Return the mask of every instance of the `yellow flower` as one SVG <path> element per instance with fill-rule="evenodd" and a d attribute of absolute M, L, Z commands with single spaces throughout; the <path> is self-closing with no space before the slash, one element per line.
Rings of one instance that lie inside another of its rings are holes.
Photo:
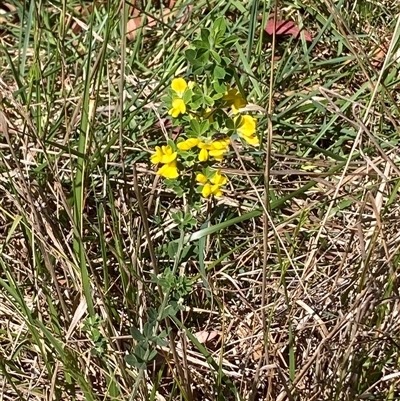
<path fill-rule="evenodd" d="M 208 179 L 207 178 L 204 174 L 200 173 L 196 175 L 196 181 L 203 184 L 207 183 Z"/>
<path fill-rule="evenodd" d="M 259 141 L 258 137 L 254 135 L 255 136 L 243 137 L 247 143 L 254 146 L 258 146 L 259 145 Z"/>
<path fill-rule="evenodd" d="M 258 145 L 259 143 L 258 137 L 254 134 L 256 134 L 256 119 L 249 115 L 242 115 L 244 116 L 239 116 L 235 119 L 236 121 L 239 117 L 240 118 L 240 122 L 238 127 L 237 130 L 238 134 L 248 143 L 252 145 Z"/>
<path fill-rule="evenodd" d="M 168 179 L 174 179 L 178 177 L 179 176 L 176 159 L 170 163 L 164 164 L 157 172 L 157 174 L 162 176 Z"/>
<path fill-rule="evenodd" d="M 210 183 L 206 183 L 203 187 L 201 192 L 203 197 L 207 198 L 208 197 L 212 194 L 212 187 Z"/>
<path fill-rule="evenodd" d="M 186 111 L 186 106 L 182 98 L 177 98 L 172 100 L 172 107 L 168 112 L 168 114 L 175 118 L 179 116 L 179 114 L 184 114 Z"/>
<path fill-rule="evenodd" d="M 177 152 L 174 152 L 170 145 L 166 145 L 161 147 L 157 146 L 155 148 L 155 152 L 152 154 L 150 159 L 153 164 L 160 164 L 158 163 L 164 164 L 158 169 L 157 174 L 169 179 L 176 179 L 179 175 L 177 165 Z"/>
<path fill-rule="evenodd" d="M 223 175 L 222 175 L 220 170 L 217 170 L 213 177 L 210 179 L 211 183 L 216 185 L 221 186 L 226 185 L 226 184 L 228 181 L 227 177 Z"/>
<path fill-rule="evenodd" d="M 203 184 L 202 191 L 201 189 L 202 196 L 206 198 L 212 195 L 216 197 L 221 197 L 223 193 L 222 194 L 221 186 L 225 185 L 228 181 L 227 177 L 221 174 L 220 170 L 217 170 L 213 177 L 209 181 L 204 174 L 201 173 L 197 174 L 196 179 L 200 184 Z"/>
<path fill-rule="evenodd" d="M 240 108 L 242 108 L 246 106 L 246 102 L 245 100 L 237 89 L 228 89 L 228 90 L 224 95 L 222 98 L 227 104 L 227 106 L 231 107 L 233 113 L 236 114 L 238 113 Z"/>
<path fill-rule="evenodd" d="M 177 157 L 177 152 L 173 152 L 173 150 L 170 145 L 166 145 L 161 147 L 157 146 L 155 148 L 155 152 L 151 157 L 150 161 L 154 164 L 159 164 L 157 163 L 167 164 L 173 162 Z"/>
<path fill-rule="evenodd" d="M 200 153 L 199 151 L 199 155 L 198 157 L 199 161 L 204 162 L 208 160 L 208 155 L 209 157 L 208 150 L 205 148 L 201 148 Z"/>
<path fill-rule="evenodd" d="M 249 115 L 243 115 L 240 120 L 240 124 L 238 130 L 238 132 L 244 136 L 251 136 L 255 134 L 256 130 L 256 119 Z"/>
<path fill-rule="evenodd" d="M 176 78 L 172 80 L 171 86 L 172 90 L 181 98 L 183 95 L 188 86 L 188 85 L 184 79 L 182 78 Z"/>
<path fill-rule="evenodd" d="M 184 151 L 189 150 L 198 145 L 199 141 L 200 142 L 198 138 L 189 138 L 184 141 L 177 144 L 178 149 Z"/>
<path fill-rule="evenodd" d="M 223 160 L 223 156 L 226 151 L 224 150 L 210 150 L 209 153 L 210 156 L 214 157 L 217 161 L 221 161 Z"/>
<path fill-rule="evenodd" d="M 217 161 L 222 161 L 223 159 L 223 154 L 227 152 L 229 148 L 230 140 L 229 138 L 225 138 L 217 140 L 216 140 L 211 143 L 211 147 L 212 147 L 209 152 L 210 156 L 214 157 Z"/>
<path fill-rule="evenodd" d="M 213 141 L 211 144 L 212 145 L 214 149 L 226 149 L 228 148 L 230 143 L 230 139 L 227 137 L 223 137 L 225 138 L 218 139 Z"/>
<path fill-rule="evenodd" d="M 172 108 L 168 112 L 168 114 L 175 118 L 182 114 L 186 114 L 186 106 L 182 98 L 184 93 L 189 86 L 183 78 L 174 78 L 171 84 L 171 89 L 175 92 L 177 97 L 172 100 Z M 190 88 L 192 85 L 190 82 Z"/>
<path fill-rule="evenodd" d="M 200 141 L 197 146 L 201 149 L 198 157 L 201 162 L 207 161 L 210 156 L 214 157 L 217 161 L 222 161 L 224 153 L 228 152 L 229 146 L 229 142 L 230 144 L 229 138 L 224 138 L 219 140 L 215 140 L 209 143 L 202 142 Z"/>

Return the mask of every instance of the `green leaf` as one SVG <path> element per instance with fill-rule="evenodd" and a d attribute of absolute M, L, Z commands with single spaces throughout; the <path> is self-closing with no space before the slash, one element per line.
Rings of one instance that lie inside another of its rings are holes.
<path fill-rule="evenodd" d="M 222 57 L 222 60 L 223 64 L 227 66 L 231 64 L 231 62 L 230 58 L 226 57 Z"/>
<path fill-rule="evenodd" d="M 135 348 L 134 355 L 139 362 L 146 362 L 146 353 L 147 353 L 149 348 L 149 344 L 146 342 L 145 342 L 141 341 L 143 342 L 138 343 Z"/>
<path fill-rule="evenodd" d="M 178 211 L 178 212 L 172 214 L 172 218 L 176 224 L 181 225 L 184 220 L 184 216 L 182 211 Z"/>
<path fill-rule="evenodd" d="M 153 349 L 154 350 L 150 351 L 150 353 L 147 359 L 147 362 L 149 362 L 153 360 L 157 355 L 157 350 Z"/>
<path fill-rule="evenodd" d="M 154 325 L 148 322 L 147 321 L 144 325 L 143 330 L 144 337 L 148 339 L 152 337 L 154 329 Z"/>
<path fill-rule="evenodd" d="M 175 316 L 179 309 L 178 308 L 174 308 L 172 304 L 174 303 L 172 301 L 170 304 L 166 306 L 161 313 L 161 319 L 164 319 L 168 317 L 172 317 Z"/>
<path fill-rule="evenodd" d="M 210 44 L 208 40 L 206 41 L 200 40 L 196 40 L 192 42 L 192 44 L 195 48 L 200 49 L 210 49 Z"/>
<path fill-rule="evenodd" d="M 225 77 L 226 73 L 224 69 L 218 66 L 215 66 L 214 69 L 213 74 L 214 78 L 219 79 L 223 79 Z"/>
<path fill-rule="evenodd" d="M 203 96 L 197 94 L 193 96 L 190 103 L 190 106 L 192 110 L 197 110 L 202 104 L 203 100 Z"/>
<path fill-rule="evenodd" d="M 176 146 L 174 141 L 170 139 L 167 141 L 167 145 L 169 145 L 174 151 L 176 148 Z"/>
<path fill-rule="evenodd" d="M 128 365 L 137 367 L 136 366 L 138 362 L 135 356 L 130 354 L 127 355 L 126 354 L 124 358 L 125 360 L 128 364 Z"/>
<path fill-rule="evenodd" d="M 176 242 L 169 242 L 168 245 L 168 250 L 167 248 L 168 255 L 171 259 L 175 259 L 176 254 L 178 249 L 178 243 Z"/>
<path fill-rule="evenodd" d="M 212 106 L 214 105 L 214 101 L 212 97 L 208 96 L 204 96 L 204 102 L 207 104 L 205 105 Z"/>
<path fill-rule="evenodd" d="M 228 129 L 233 130 L 235 129 L 235 122 L 230 118 L 226 118 L 225 122 L 226 126 Z"/>
<path fill-rule="evenodd" d="M 158 346 L 162 346 L 161 347 L 169 345 L 168 344 L 168 342 L 164 339 L 159 337 L 155 337 L 154 339 L 154 343 Z"/>
<path fill-rule="evenodd" d="M 166 179 L 165 178 L 164 183 L 166 186 L 168 188 L 174 191 L 178 197 L 181 197 L 185 191 L 184 190 L 181 186 L 179 180 L 173 179 Z"/>
<path fill-rule="evenodd" d="M 195 61 L 195 64 L 203 64 L 203 65 L 209 62 L 210 54 L 210 50 L 203 49 L 199 49 L 197 53 L 197 57 Z"/>
<path fill-rule="evenodd" d="M 160 339 L 163 339 L 167 337 L 168 337 L 168 336 L 172 329 L 170 328 L 166 329 L 165 329 L 160 332 L 158 337 L 156 338 Z"/>
<path fill-rule="evenodd" d="M 202 75 L 204 71 L 204 67 L 201 65 L 197 66 L 193 71 L 193 75 Z"/>
<path fill-rule="evenodd" d="M 202 135 L 208 131 L 210 127 L 210 124 L 208 119 L 205 120 L 200 123 L 200 135 Z M 191 215 L 190 216 L 191 218 Z"/>
<path fill-rule="evenodd" d="M 151 322 L 156 322 L 158 318 L 158 315 L 157 310 L 151 307 L 148 310 L 147 314 L 148 316 L 148 321 Z"/>
<path fill-rule="evenodd" d="M 213 83 L 213 87 L 215 91 L 216 91 L 218 95 L 223 94 L 227 91 L 227 88 L 225 84 L 221 83 L 217 80 L 216 79 Z M 215 100 L 215 95 L 213 97 Z M 226 75 L 225 69 L 224 72 Z"/>
<path fill-rule="evenodd" d="M 214 50 L 210 50 L 210 54 L 218 64 L 221 64 L 221 58 L 219 54 L 215 51 Z"/>
<path fill-rule="evenodd" d="M 239 40 L 238 36 L 234 35 L 230 36 L 226 38 L 225 39 L 223 43 L 224 43 L 224 46 L 230 45 L 237 42 Z"/>
<path fill-rule="evenodd" d="M 225 20 L 225 18 L 221 17 L 220 17 L 216 19 L 213 25 L 213 31 L 214 37 L 221 36 L 221 37 L 224 36 L 225 33 L 227 28 Z"/>
<path fill-rule="evenodd" d="M 202 135 L 201 134 L 201 131 L 199 123 L 196 119 L 192 119 L 190 122 L 190 125 L 194 133 L 198 136 Z"/>
<path fill-rule="evenodd" d="M 146 364 L 144 362 L 140 361 L 138 361 L 136 357 L 134 355 L 128 354 L 130 355 L 125 355 L 125 357 L 124 358 L 128 365 L 133 366 L 139 369 L 143 370 L 146 368 Z"/>
<path fill-rule="evenodd" d="M 196 50 L 192 49 L 188 49 L 187 51 L 186 49 L 185 55 L 189 63 L 194 64 L 197 59 L 197 54 Z"/>
<path fill-rule="evenodd" d="M 130 333 L 133 339 L 137 341 L 141 341 L 145 339 L 145 338 L 139 330 L 135 327 L 131 327 L 130 329 Z"/>
<path fill-rule="evenodd" d="M 183 96 L 183 100 L 185 104 L 188 104 L 190 102 L 193 95 L 193 92 L 189 89 L 188 89 L 184 92 Z"/>
<path fill-rule="evenodd" d="M 210 31 L 207 29 L 201 29 L 201 39 L 203 43 L 207 43 L 210 44 Z"/>

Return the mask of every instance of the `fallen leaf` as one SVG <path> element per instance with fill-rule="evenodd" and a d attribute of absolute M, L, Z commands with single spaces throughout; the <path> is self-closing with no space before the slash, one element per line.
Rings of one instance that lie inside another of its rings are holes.
<path fill-rule="evenodd" d="M 142 17 L 138 16 L 135 16 L 127 21 L 126 31 L 126 35 L 128 40 L 134 40 L 136 36 L 137 32 L 137 31 L 140 27 L 142 22 Z"/>
<path fill-rule="evenodd" d="M 75 19 L 72 23 L 71 28 L 72 32 L 76 35 L 80 33 L 83 30 L 82 25 L 77 22 L 86 19 L 93 11 L 93 5 L 89 5 L 85 7 L 79 5 L 75 7 L 74 6 L 74 11 Z M 79 19 L 76 17 L 80 17 Z"/>
<path fill-rule="evenodd" d="M 16 7 L 13 4 L 9 3 L 5 2 L 7 3 L 2 3 L 0 6 L 0 13 L 3 13 L 3 10 L 8 13 L 12 13 L 16 11 Z"/>
<path fill-rule="evenodd" d="M 148 15 L 147 18 L 147 27 L 153 27 L 157 26 L 157 22 L 152 16 Z"/>
<path fill-rule="evenodd" d="M 199 342 L 202 343 L 202 344 L 212 340 L 213 339 L 220 334 L 216 331 L 214 330 L 212 331 L 208 331 L 204 330 L 196 333 L 194 335 Z"/>
<path fill-rule="evenodd" d="M 263 356 L 263 346 L 260 344 L 259 344 L 254 347 L 253 355 L 252 355 L 254 360 L 257 361 Z"/>
<path fill-rule="evenodd" d="M 189 20 L 193 9 L 193 5 L 188 5 L 184 10 L 183 15 L 182 15 L 179 17 L 177 22 L 181 25 L 185 24 Z"/>
<path fill-rule="evenodd" d="M 388 34 L 389 35 L 384 36 L 384 41 L 378 47 L 373 49 L 371 53 L 369 53 L 369 57 L 371 58 L 371 64 L 376 68 L 380 68 L 384 62 L 385 59 L 387 55 L 391 40 L 392 40 L 392 35 Z M 393 60 L 398 62 L 400 54 L 398 49 L 398 51 L 393 55 Z"/>
<path fill-rule="evenodd" d="M 291 20 L 287 21 L 283 20 L 277 21 L 275 25 L 275 17 L 269 19 L 265 27 L 265 31 L 270 35 L 273 35 L 274 31 L 276 36 L 285 35 L 290 35 L 297 39 L 300 35 L 301 29 Z M 313 39 L 311 34 L 307 31 L 303 29 L 305 40 L 311 42 Z"/>
<path fill-rule="evenodd" d="M 130 14 L 132 18 L 128 20 L 127 25 L 126 33 L 128 40 L 132 40 L 136 38 L 137 31 L 142 25 L 147 28 L 154 28 L 160 24 L 160 20 L 166 23 L 174 16 L 175 12 L 171 12 L 169 8 L 164 7 L 163 9 L 161 18 L 157 19 L 149 15 L 147 16 L 141 15 L 139 9 L 133 9 Z"/>

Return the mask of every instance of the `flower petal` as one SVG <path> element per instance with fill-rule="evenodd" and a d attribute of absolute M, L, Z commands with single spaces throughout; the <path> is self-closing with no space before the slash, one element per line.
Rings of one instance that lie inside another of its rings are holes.
<path fill-rule="evenodd" d="M 208 160 L 208 150 L 207 150 L 203 148 L 203 149 L 200 150 L 198 157 L 199 161 L 204 162 Z"/>
<path fill-rule="evenodd" d="M 166 164 L 168 164 L 176 160 L 177 156 L 177 152 L 173 152 L 175 153 L 163 155 L 162 160 L 161 158 L 161 163 Z"/>
<path fill-rule="evenodd" d="M 173 161 L 173 162 L 166 164 L 163 165 L 157 172 L 157 174 L 162 176 L 168 179 L 174 179 L 178 177 L 179 175 L 176 163 L 176 161 Z"/>
<path fill-rule="evenodd" d="M 196 181 L 202 184 L 203 184 L 207 183 L 208 179 L 207 178 L 204 174 L 200 173 L 199 172 L 196 176 Z"/>
<path fill-rule="evenodd" d="M 187 85 L 186 81 L 182 78 L 176 78 L 172 80 L 171 86 L 172 90 L 177 93 L 178 97 L 182 97 L 188 85 Z"/>
<path fill-rule="evenodd" d="M 216 197 L 221 197 L 223 194 L 221 190 L 219 185 L 213 185 L 211 188 L 211 193 Z"/>
<path fill-rule="evenodd" d="M 211 183 L 216 184 L 214 185 L 222 186 L 224 185 L 228 182 L 228 178 L 224 175 L 222 175 L 220 170 L 217 170 L 212 178 L 210 179 Z"/>
<path fill-rule="evenodd" d="M 210 150 L 212 149 L 211 144 L 200 141 L 199 141 L 198 145 L 197 143 L 198 148 L 203 149 Z"/>
<path fill-rule="evenodd" d="M 215 155 L 213 156 L 216 161 L 221 162 L 222 162 L 224 158 L 223 159 L 223 155 Z"/>
<path fill-rule="evenodd" d="M 249 144 L 254 146 L 258 146 L 259 144 L 259 140 L 257 136 L 253 135 L 254 136 L 242 136 L 243 139 Z"/>
<path fill-rule="evenodd" d="M 226 153 L 226 150 L 222 149 L 223 150 L 213 150 L 209 151 L 209 155 L 213 157 L 218 160 L 222 160 L 223 158 L 224 153 Z"/>
<path fill-rule="evenodd" d="M 179 116 L 179 114 L 185 114 L 186 112 L 186 106 L 183 100 L 179 98 L 175 98 L 177 99 L 173 99 L 172 103 L 172 107 L 168 112 L 168 114 L 175 118 Z"/>
<path fill-rule="evenodd" d="M 234 114 L 237 114 L 239 111 L 239 109 L 245 107 L 247 103 L 240 93 L 237 89 L 229 89 L 224 95 L 222 99 L 227 102 L 227 106 L 231 107 Z"/>
<path fill-rule="evenodd" d="M 163 145 L 161 148 L 163 154 L 172 154 L 173 152 L 173 151 L 170 145 Z"/>
<path fill-rule="evenodd" d="M 162 155 L 161 158 L 159 162 L 165 164 L 170 163 L 176 159 L 177 157 L 177 152 L 174 152 L 170 145 L 165 145 L 161 147 L 161 151 Z"/>
<path fill-rule="evenodd" d="M 242 115 L 240 121 L 239 126 L 237 130 L 240 135 L 247 136 L 251 136 L 255 134 L 256 130 L 256 119 L 249 115 Z"/>
<path fill-rule="evenodd" d="M 212 194 L 212 188 L 211 184 L 207 183 L 203 186 L 203 187 L 201 192 L 203 197 L 207 198 L 208 197 Z"/>
<path fill-rule="evenodd" d="M 197 138 L 189 138 L 184 141 L 177 144 L 178 149 L 184 151 L 189 150 L 198 145 L 199 141 L 199 139 Z"/>
<path fill-rule="evenodd" d="M 158 146 L 155 147 L 155 152 L 150 156 L 151 163 L 156 164 L 160 163 L 163 155 L 161 148 Z"/>
<path fill-rule="evenodd" d="M 232 110 L 235 114 L 235 110 L 238 113 L 240 108 L 244 108 L 245 107 L 247 103 L 246 102 L 242 96 L 235 98 L 232 105 Z"/>
<path fill-rule="evenodd" d="M 229 146 L 229 138 L 225 138 L 217 140 L 216 140 L 211 143 L 211 146 L 215 149 L 220 150 L 224 149 L 226 151 Z"/>

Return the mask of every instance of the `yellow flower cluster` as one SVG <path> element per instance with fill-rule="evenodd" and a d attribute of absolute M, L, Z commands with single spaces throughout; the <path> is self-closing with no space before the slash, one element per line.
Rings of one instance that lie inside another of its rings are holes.
<path fill-rule="evenodd" d="M 246 106 L 246 102 L 245 100 L 237 89 L 235 89 L 229 88 L 225 94 L 222 99 L 226 102 L 226 105 L 232 109 L 233 114 L 238 114 L 240 110 L 239 109 L 244 107 Z"/>
<path fill-rule="evenodd" d="M 217 170 L 213 176 L 209 180 L 205 175 L 201 173 L 197 174 L 196 181 L 204 185 L 201 192 L 203 197 L 208 197 L 213 194 L 215 197 L 221 197 L 222 195 L 221 187 L 225 185 L 228 181 L 227 177 L 221 174 L 221 170 Z"/>
<path fill-rule="evenodd" d="M 256 135 L 256 119 L 249 115 L 240 115 L 235 118 L 235 120 L 238 124 L 237 131 L 240 137 L 242 137 L 245 141 L 251 145 L 255 146 L 259 146 L 259 141 Z M 228 89 L 228 90 L 222 99 L 225 101 L 227 106 L 231 108 L 233 114 L 237 115 L 242 107 L 243 109 L 246 105 L 246 101 L 237 89 Z"/>
<path fill-rule="evenodd" d="M 158 146 L 155 147 L 155 153 L 151 157 L 151 162 L 154 164 L 162 164 L 162 167 L 158 168 L 157 174 L 169 179 L 176 179 L 179 175 L 177 165 L 177 152 L 174 152 L 170 145 L 160 147 Z"/>
<path fill-rule="evenodd" d="M 185 160 L 188 151 L 198 148 L 198 161 L 202 163 L 212 160 L 222 162 L 225 154 L 229 151 L 230 139 L 228 135 L 217 139 L 208 137 L 198 134 L 198 137 L 193 137 L 193 131 L 192 136 L 176 144 L 171 144 L 163 146 L 156 146 L 150 160 L 154 164 L 161 165 L 156 173 L 168 179 L 175 179 L 179 177 L 179 173 L 177 163 L 179 154 Z M 256 119 L 247 114 L 241 114 L 242 109 L 246 106 L 246 101 L 239 91 L 233 88 L 228 88 L 222 99 L 218 100 L 223 107 L 229 108 L 234 116 L 233 120 L 235 124 L 237 134 L 249 144 L 255 146 L 259 146 L 259 140 L 256 134 Z M 207 107 L 196 114 L 191 110 L 192 104 L 190 100 L 193 92 L 186 92 L 194 87 L 193 81 L 188 83 L 182 78 L 175 78 L 171 84 L 171 107 L 168 112 L 173 118 L 177 118 L 188 113 L 189 120 L 196 119 L 202 121 L 208 120 L 211 125 L 213 124 L 213 109 Z M 222 196 L 222 187 L 227 184 L 228 178 L 218 170 L 214 173 L 204 169 L 202 173 L 198 173 L 195 180 L 201 185 L 199 189 L 203 197 L 213 196 L 218 197 Z"/>
<path fill-rule="evenodd" d="M 244 115 L 236 117 L 235 121 L 239 123 L 237 130 L 239 136 L 243 138 L 248 144 L 255 146 L 259 146 L 259 140 L 256 134 L 256 119 L 249 115 Z"/>
<path fill-rule="evenodd" d="M 175 92 L 176 96 L 172 101 L 172 107 L 169 111 L 168 114 L 175 118 L 179 116 L 181 114 L 185 114 L 186 112 L 186 106 L 183 99 L 182 98 L 188 86 L 187 82 L 182 78 L 177 78 L 172 81 L 171 87 L 174 92 Z"/>
<path fill-rule="evenodd" d="M 215 160 L 219 161 L 223 161 L 223 156 L 229 149 L 229 145 L 230 141 L 227 137 L 222 139 L 216 140 L 212 140 L 209 142 L 204 142 L 197 138 L 189 138 L 186 140 L 177 144 L 178 150 L 186 151 L 191 149 L 197 146 L 200 150 L 198 157 L 200 162 L 204 162 L 208 160 L 209 156 L 214 157 Z"/>

